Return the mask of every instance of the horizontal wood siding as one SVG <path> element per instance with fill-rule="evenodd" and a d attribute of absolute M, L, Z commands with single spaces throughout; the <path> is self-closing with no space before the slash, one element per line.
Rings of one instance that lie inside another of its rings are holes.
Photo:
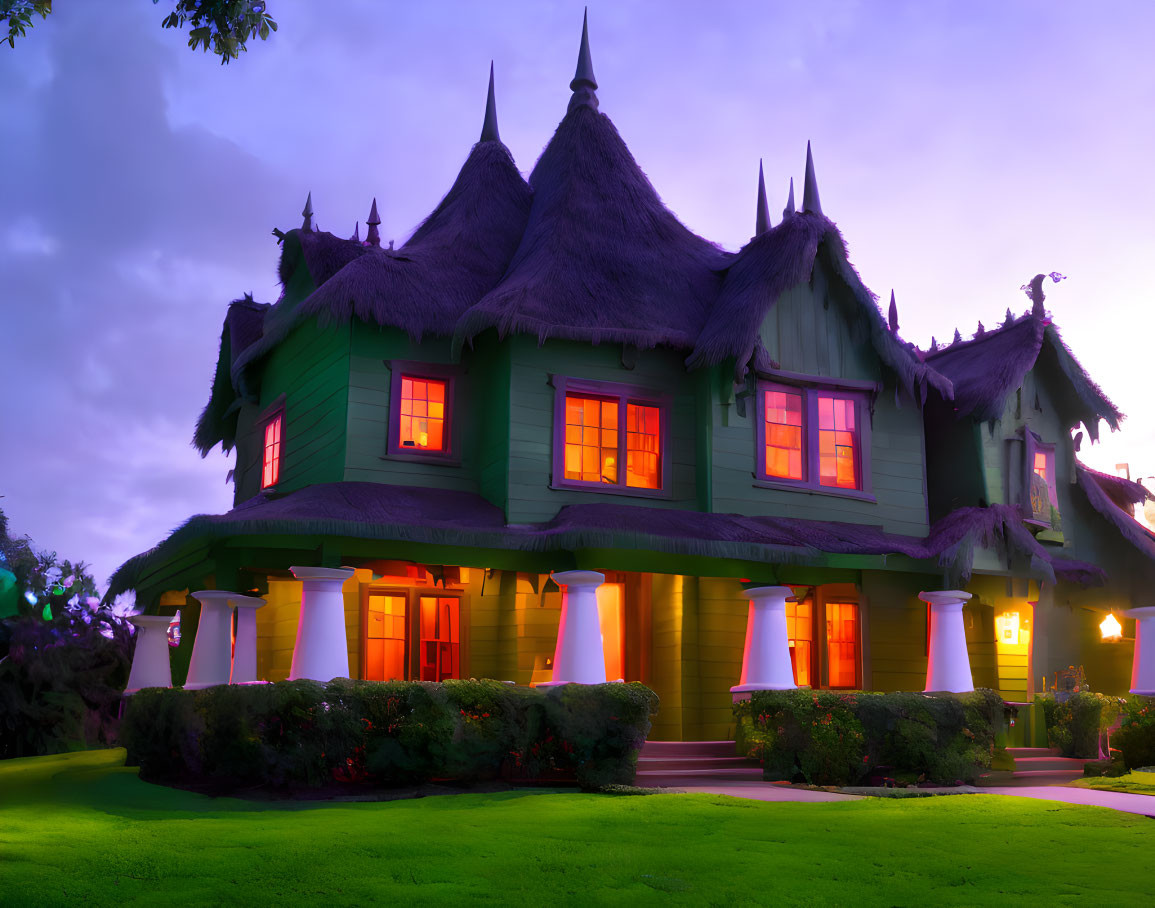
<path fill-rule="evenodd" d="M 398 485 L 441 488 L 477 493 L 476 465 L 477 427 L 484 414 L 478 413 L 473 383 L 483 378 L 472 371 L 462 373 L 456 380 L 450 422 L 453 450 L 460 452 L 460 464 L 423 463 L 398 457 L 386 458 L 391 414 L 391 370 L 385 361 L 393 359 L 440 364 L 452 363 L 448 339 L 429 338 L 416 345 L 399 330 L 374 327 L 358 321 L 354 323 L 349 368 L 349 383 L 344 480 L 378 482 Z"/>
<path fill-rule="evenodd" d="M 687 595 L 694 596 L 694 579 L 683 575 L 653 574 L 651 590 L 652 641 L 650 687 L 658 694 L 660 705 L 649 737 L 653 740 L 689 740 L 688 730 L 693 729 L 696 694 L 693 666 L 687 671 L 685 647 L 687 640 L 684 625 Z M 685 689 L 684 681 L 688 682 L 689 690 Z"/>
<path fill-rule="evenodd" d="M 927 668 L 927 633 L 926 604 L 917 597 L 921 590 L 938 588 L 935 578 L 878 571 L 866 571 L 862 573 L 861 586 L 863 598 L 867 605 L 866 630 L 868 640 L 870 688 L 879 691 L 920 691 L 925 688 Z"/>
<path fill-rule="evenodd" d="M 740 681 L 749 603 L 743 592 L 743 586 L 737 579 L 701 578 L 698 583 L 698 615 L 697 654 L 700 689 L 698 735 L 701 740 L 733 740 L 735 726 L 732 710 L 733 696 L 729 689 Z"/>
<path fill-rule="evenodd" d="M 516 335 L 505 342 L 510 351 L 509 444 L 508 470 L 509 520 L 516 523 L 546 521 L 553 518 L 563 505 L 602 502 L 652 508 L 673 507 L 691 509 L 696 507 L 694 464 L 695 410 L 695 384 L 682 365 L 684 353 L 661 349 L 637 352 L 635 368 L 627 369 L 621 365 L 621 345 L 596 346 L 551 340 L 539 347 L 533 339 Z M 665 500 L 573 490 L 551 489 L 554 412 L 554 388 L 548 383 L 551 375 L 630 384 L 671 396 L 671 419 L 665 455 L 671 459 L 671 498 Z"/>

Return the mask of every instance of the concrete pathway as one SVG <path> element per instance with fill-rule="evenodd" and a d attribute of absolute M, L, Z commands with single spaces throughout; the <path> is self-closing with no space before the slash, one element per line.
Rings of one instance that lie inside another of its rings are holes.
<path fill-rule="evenodd" d="M 1104 807 L 1112 809 L 1151 817 L 1155 817 L 1155 796 L 1141 794 L 1061 786 L 1017 786 L 1001 788 L 985 788 L 981 790 L 985 793 L 1059 801 L 1072 804 Z"/>

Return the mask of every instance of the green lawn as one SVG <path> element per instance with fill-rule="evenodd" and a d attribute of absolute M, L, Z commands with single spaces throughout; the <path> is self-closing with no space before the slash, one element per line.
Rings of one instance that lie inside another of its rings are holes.
<path fill-rule="evenodd" d="M 70 764 L 0 763 L 0 903 L 7 905 L 187 905 L 548 904 L 848 904 L 857 905 L 1024 904 L 1149 905 L 1155 861 L 1155 824 L 1143 817 L 1051 802 L 983 795 L 818 804 L 764 803 L 706 795 L 638 797 L 527 793 L 471 794 L 382 803 L 259 803 L 205 797 L 150 785 L 116 768 L 116 755 L 84 755 L 88 773 L 52 776 Z"/>
<path fill-rule="evenodd" d="M 1150 795 L 1155 795 L 1155 772 L 1143 772 L 1133 771 L 1117 777 L 1088 777 L 1070 782 L 1072 786 Z"/>

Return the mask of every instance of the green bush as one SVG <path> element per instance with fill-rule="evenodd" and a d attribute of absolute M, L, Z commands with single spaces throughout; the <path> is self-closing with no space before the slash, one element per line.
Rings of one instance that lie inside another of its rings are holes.
<path fill-rule="evenodd" d="M 1121 727 L 1111 738 L 1112 745 L 1120 750 L 1125 765 L 1130 769 L 1155 765 L 1155 698 L 1136 695 L 1127 698 L 1123 707 Z"/>
<path fill-rule="evenodd" d="M 253 786 L 317 787 L 334 782 L 390 786 L 437 780 L 471 781 L 502 776 L 529 779 L 557 773 L 571 774 L 586 789 L 633 782 L 637 753 L 648 734 L 657 696 L 640 684 L 572 685 L 538 691 L 490 681 L 404 682 L 379 683 L 337 679 L 327 684 L 305 681 L 236 686 L 224 685 L 199 691 L 148 689 L 131 696 L 121 728 L 121 740 L 144 779 L 163 783 L 204 786 L 224 792 Z"/>
<path fill-rule="evenodd" d="M 1046 720 L 1048 743 L 1050 747 L 1059 749 L 1063 756 L 1093 759 L 1099 756 L 1099 740 L 1104 714 L 1104 707 L 1110 704 L 1111 699 L 1101 694 L 1084 691 L 1073 694 L 1062 703 L 1051 697 L 1036 697 L 1036 702 L 1042 703 Z"/>
<path fill-rule="evenodd" d="M 754 692 L 750 700 L 735 704 L 744 751 L 762 762 L 765 778 L 828 785 L 852 785 L 882 767 L 892 774 L 946 784 L 976 778 L 980 770 L 990 766 L 996 728 L 1001 716 L 1002 700 L 991 691 L 977 691 L 969 694 L 929 696 L 915 693 L 844 693 L 796 690 Z"/>

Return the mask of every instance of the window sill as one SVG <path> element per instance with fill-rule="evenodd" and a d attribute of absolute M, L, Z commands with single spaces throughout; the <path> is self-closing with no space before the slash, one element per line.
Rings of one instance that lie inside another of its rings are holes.
<path fill-rule="evenodd" d="M 864 501 L 870 503 L 877 503 L 875 496 L 868 492 L 860 490 L 841 489 L 775 482 L 767 480 L 755 479 L 753 483 L 753 487 L 798 493 L 833 497 Z"/>
<path fill-rule="evenodd" d="M 628 497 L 635 497 L 653 499 L 671 499 L 672 495 L 668 490 L 656 489 L 658 490 L 592 483 L 585 483 L 570 481 L 552 481 L 550 485 L 551 490 L 566 491 L 577 491 Z"/>
<path fill-rule="evenodd" d="M 428 453 L 408 453 L 398 452 L 380 455 L 380 460 L 417 463 L 457 467 L 461 466 L 460 458 L 452 455 L 443 455 Z"/>

